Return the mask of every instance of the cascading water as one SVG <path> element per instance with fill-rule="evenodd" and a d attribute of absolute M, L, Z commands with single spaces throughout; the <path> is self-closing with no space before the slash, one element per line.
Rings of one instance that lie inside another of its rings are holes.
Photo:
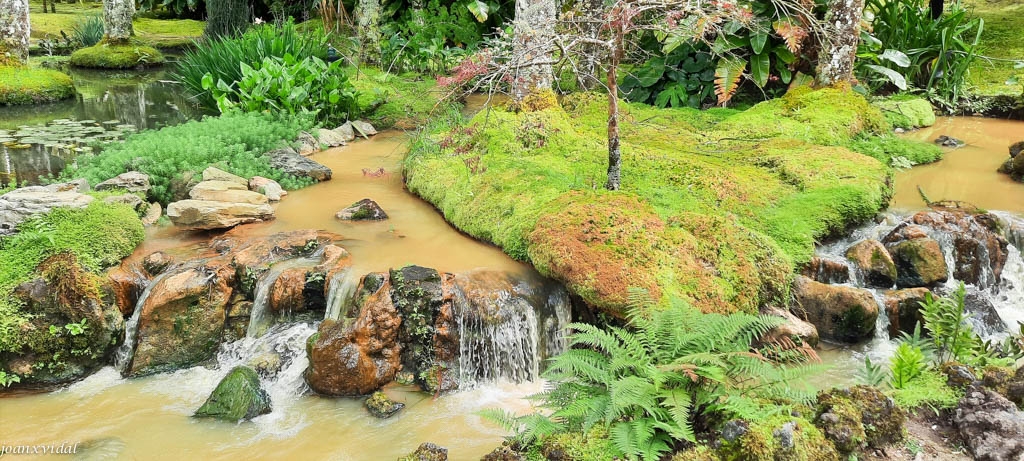
<path fill-rule="evenodd" d="M 284 271 L 295 267 L 312 266 L 318 263 L 317 254 L 307 258 L 297 258 L 276 263 L 260 277 L 254 289 L 254 301 L 246 334 L 250 338 L 261 336 L 272 326 L 275 320 L 271 312 L 270 297 L 272 288 Z"/>
<path fill-rule="evenodd" d="M 139 297 L 132 314 L 125 326 L 125 334 L 124 341 L 115 352 L 114 359 L 114 366 L 122 375 L 126 372 L 132 361 L 137 340 L 137 332 L 143 308 L 153 289 L 166 277 L 175 272 L 173 267 L 167 267 L 164 272 L 149 282 L 142 294 Z"/>
<path fill-rule="evenodd" d="M 333 275 L 328 281 L 328 293 L 326 301 L 326 310 L 324 319 L 340 320 L 349 306 L 358 286 L 360 278 L 350 267 Z"/>

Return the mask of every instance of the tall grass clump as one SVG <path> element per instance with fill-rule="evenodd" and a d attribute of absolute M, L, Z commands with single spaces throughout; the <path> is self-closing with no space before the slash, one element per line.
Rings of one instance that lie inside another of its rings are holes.
<path fill-rule="evenodd" d="M 210 91 L 203 89 L 203 79 L 206 74 L 211 74 L 214 82 L 223 81 L 234 87 L 243 77 L 242 64 L 257 68 L 266 58 L 284 58 L 287 54 L 300 61 L 308 57 L 326 58 L 328 45 L 327 38 L 321 33 L 303 33 L 298 30 L 295 24 L 289 21 L 279 26 L 268 24 L 253 27 L 238 37 L 224 36 L 197 43 L 195 49 L 185 52 L 173 73 L 174 78 L 186 86 L 201 103 L 211 108 L 216 107 L 216 102 Z"/>
<path fill-rule="evenodd" d="M 281 119 L 269 114 L 253 113 L 230 113 L 217 117 L 211 117 L 153 131 L 145 131 L 128 137 L 123 143 L 110 145 L 97 155 L 84 155 L 77 158 L 78 167 L 65 170 L 66 177 L 84 177 L 94 184 L 128 171 L 139 171 L 149 175 L 152 188 L 149 195 L 165 205 L 175 199 L 172 183 L 176 180 L 189 181 L 188 174 L 198 174 L 211 165 L 246 178 L 258 175 L 274 179 L 287 189 L 295 189 L 309 184 L 309 180 L 296 178 L 271 167 L 265 153 L 297 138 L 299 132 L 312 126 L 312 120 L 307 116 L 298 116 Z"/>
<path fill-rule="evenodd" d="M 90 47 L 95 45 L 102 40 L 104 33 L 104 26 L 102 18 L 98 15 L 89 15 L 78 20 L 72 27 L 72 39 L 83 47 Z"/>
<path fill-rule="evenodd" d="M 922 89 L 931 100 L 942 103 L 952 104 L 962 98 L 966 92 L 968 69 L 977 54 L 977 47 L 983 28 L 983 20 L 971 17 L 959 3 L 953 3 L 944 15 L 937 19 L 932 19 L 930 10 L 922 0 L 901 1 L 879 0 L 866 0 L 865 9 L 873 13 L 871 37 L 860 42 L 858 74 L 876 90 L 888 85 L 888 79 L 878 79 L 867 66 L 872 62 L 901 74 L 908 85 Z M 890 57 L 874 61 L 862 58 L 878 54 Z M 907 57 L 903 60 L 897 52 Z"/>

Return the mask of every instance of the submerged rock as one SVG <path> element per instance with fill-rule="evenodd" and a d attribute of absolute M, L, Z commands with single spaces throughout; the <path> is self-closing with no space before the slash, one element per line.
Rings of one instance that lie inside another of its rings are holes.
<path fill-rule="evenodd" d="M 854 342 L 871 337 L 875 329 L 875 322 L 879 314 L 877 305 L 871 293 L 867 290 L 844 286 L 823 284 L 799 275 L 794 284 L 794 304 L 791 310 L 798 316 L 802 317 L 815 326 L 822 337 L 847 342 Z"/>
<path fill-rule="evenodd" d="M 149 176 L 140 172 L 133 171 L 124 173 L 95 185 L 95 190 L 99 191 L 112 190 L 123 190 L 130 193 L 139 193 L 146 194 L 151 188 Z"/>
<path fill-rule="evenodd" d="M 447 453 L 447 449 L 428 442 L 422 444 L 412 453 L 399 459 L 399 461 L 447 461 L 448 457 Z"/>
<path fill-rule="evenodd" d="M 972 388 L 959 402 L 952 419 L 964 441 L 976 459 L 984 461 L 1007 461 L 1024 459 L 1024 413 L 1005 397 L 991 390 Z"/>
<path fill-rule="evenodd" d="M 959 139 L 944 135 L 942 135 L 934 140 L 934 143 L 946 147 L 957 148 L 965 146 L 966 144 L 965 142 Z"/>
<path fill-rule="evenodd" d="M 214 418 L 234 422 L 251 419 L 257 416 L 271 412 L 271 404 L 269 395 L 262 389 L 257 373 L 251 368 L 244 366 L 239 366 L 234 368 L 223 378 L 203 405 L 195 412 L 194 416 L 202 418 Z"/>
<path fill-rule="evenodd" d="M 891 256 L 882 243 L 876 240 L 869 239 L 860 241 L 852 246 L 846 251 L 845 255 L 863 276 L 864 282 L 870 286 L 884 288 L 891 287 L 895 284 L 897 277 L 897 271 L 896 266 Z"/>
<path fill-rule="evenodd" d="M 274 209 L 268 204 L 235 203 L 216 201 L 194 200 L 189 199 L 171 203 L 167 208 L 167 217 L 176 225 L 187 229 L 198 230 L 223 229 L 242 224 L 265 221 L 274 218 Z"/>
<path fill-rule="evenodd" d="M 287 148 L 277 149 L 266 153 L 270 160 L 270 166 L 280 170 L 287 174 L 299 177 L 307 177 L 319 181 L 323 181 L 331 179 L 332 175 L 332 171 L 325 166 L 298 154 L 291 147 Z"/>
<path fill-rule="evenodd" d="M 15 232 L 17 225 L 31 217 L 47 213 L 53 209 L 62 207 L 79 208 L 84 208 L 94 201 L 94 197 L 84 194 L 79 183 L 63 183 L 46 186 L 33 186 L 19 188 L 0 196 L 0 235 L 11 233 Z"/>
<path fill-rule="evenodd" d="M 1010 175 L 1015 180 L 1024 182 L 1024 155 L 1018 155 L 1006 160 L 997 171 Z"/>
<path fill-rule="evenodd" d="M 835 284 L 845 283 L 849 281 L 849 267 L 844 263 L 823 258 L 817 256 L 812 258 L 808 264 L 803 269 L 802 274 L 815 280 L 822 283 Z"/>
<path fill-rule="evenodd" d="M 388 215 L 384 211 L 375 201 L 368 198 L 359 201 L 343 209 L 336 214 L 336 218 L 343 220 L 359 221 L 366 220 L 383 220 L 388 219 Z"/>
<path fill-rule="evenodd" d="M 1009 155 L 1011 159 L 1015 158 L 1023 152 L 1024 152 L 1024 141 L 1019 141 L 1009 146 Z"/>
<path fill-rule="evenodd" d="M 392 416 L 404 408 L 405 404 L 400 402 L 396 402 L 387 397 L 383 392 L 377 391 L 372 394 L 364 403 L 368 411 L 375 417 L 385 419 Z"/>
<path fill-rule="evenodd" d="M 932 286 L 948 279 L 947 267 L 944 255 L 938 242 L 928 237 L 905 240 L 888 247 L 889 252 L 896 266 L 897 274 L 896 286 L 901 288 L 924 287 Z"/>

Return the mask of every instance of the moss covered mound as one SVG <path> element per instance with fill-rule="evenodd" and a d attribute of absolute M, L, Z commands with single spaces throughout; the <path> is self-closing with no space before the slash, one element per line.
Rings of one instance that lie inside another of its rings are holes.
<path fill-rule="evenodd" d="M 482 112 L 467 123 L 441 124 L 415 142 L 406 163 L 407 187 L 439 208 L 453 225 L 478 238 L 495 243 L 515 258 L 532 261 L 541 273 L 560 280 L 591 305 L 621 316 L 630 286 L 644 288 L 662 300 L 676 294 L 706 312 L 756 311 L 759 306 L 786 299 L 788 273 L 811 257 L 815 241 L 867 219 L 888 203 L 890 169 L 878 160 L 843 149 L 860 133 L 889 130 L 882 114 L 850 91 L 800 89 L 785 97 L 757 105 L 748 111 L 659 109 L 644 105 L 624 104 L 621 119 L 623 162 L 623 190 L 611 193 L 603 189 L 607 166 L 605 101 L 602 95 L 567 96 L 560 108 L 518 113 L 497 109 Z"/>
<path fill-rule="evenodd" d="M 26 66 L 0 66 L 0 105 L 12 105 L 35 104 L 56 101 L 72 97 L 75 93 L 73 82 L 69 76 L 56 70 L 34 68 Z"/>
<path fill-rule="evenodd" d="M 91 68 L 114 69 L 125 69 L 139 67 L 148 67 L 162 64 L 165 60 L 164 56 L 159 51 L 152 47 L 138 43 L 118 44 L 110 44 L 102 42 L 94 46 L 80 49 L 71 54 L 70 63 L 74 66 Z"/>
<path fill-rule="evenodd" d="M 234 368 L 223 378 L 207 400 L 196 412 L 193 416 L 214 418 L 234 422 L 250 419 L 271 412 L 270 398 L 265 391 L 261 388 L 258 375 L 252 368 L 245 366 L 239 366 Z"/>
<path fill-rule="evenodd" d="M 361 68 L 350 73 L 351 81 L 358 91 L 357 103 L 363 118 L 368 121 L 378 130 L 392 128 L 403 130 L 414 130 L 426 125 L 449 106 L 444 103 L 439 104 L 442 95 L 434 81 L 417 74 L 393 75 L 371 68 Z"/>
<path fill-rule="evenodd" d="M 936 119 L 931 103 L 925 99 L 909 96 L 897 96 L 891 98 L 874 101 L 872 104 L 880 109 L 892 126 L 904 129 L 911 129 L 931 126 L 935 123 Z"/>

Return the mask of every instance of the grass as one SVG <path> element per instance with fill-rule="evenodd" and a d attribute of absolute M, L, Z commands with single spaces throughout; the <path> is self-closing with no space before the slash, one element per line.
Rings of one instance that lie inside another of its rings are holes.
<path fill-rule="evenodd" d="M 206 24 L 202 21 L 179 19 L 172 19 L 168 20 L 136 17 L 133 22 L 134 29 L 137 37 L 149 46 L 162 49 L 177 48 L 190 45 L 192 41 L 201 37 Z M 61 3 L 57 5 L 57 13 L 41 13 L 34 3 L 30 14 L 31 28 L 31 37 L 36 40 L 51 37 L 59 37 L 62 30 L 70 36 L 75 24 L 81 19 L 91 15 L 102 14 L 102 3 L 96 2 L 86 3 Z"/>
<path fill-rule="evenodd" d="M 975 60 L 971 68 L 970 82 L 975 86 L 978 93 L 985 95 L 998 95 L 1002 94 L 1017 95 L 1024 93 L 1024 77 L 1017 85 L 1007 85 L 1006 81 L 1013 75 L 1024 75 L 1024 70 L 1015 70 L 1012 60 L 1024 60 L 1024 36 L 1021 32 L 1024 28 L 1024 0 L 970 0 L 966 3 L 973 7 L 973 13 L 984 20 L 984 28 L 981 39 L 980 53 L 985 56 L 1000 59 L 990 61 L 980 58 Z"/>
<path fill-rule="evenodd" d="M 639 104 L 625 104 L 622 117 L 623 187 L 618 193 L 603 190 L 606 166 L 606 107 L 602 95 L 576 95 L 563 99 L 563 108 L 516 114 L 498 108 L 481 112 L 465 125 L 441 122 L 414 143 L 405 167 L 409 189 L 437 206 L 452 224 L 475 237 L 497 244 L 515 258 L 530 261 L 544 274 L 560 280 L 588 303 L 620 316 L 628 300 L 628 287 L 646 288 L 656 299 L 677 295 L 706 312 L 755 311 L 762 304 L 786 301 L 789 273 L 812 256 L 815 241 L 867 219 L 888 204 L 890 168 L 875 159 L 845 149 L 859 134 L 888 131 L 883 115 L 851 92 L 829 89 L 815 92 L 800 90 L 741 112 L 722 110 L 659 109 Z"/>
<path fill-rule="evenodd" d="M 113 69 L 126 69 L 135 68 L 140 66 L 145 67 L 162 64 L 165 60 L 164 56 L 157 50 L 140 42 L 114 45 L 101 42 L 99 44 L 77 50 L 71 55 L 70 62 L 73 66 L 90 68 Z"/>
<path fill-rule="evenodd" d="M 75 93 L 71 78 L 67 75 L 55 70 L 37 68 L 25 66 L 0 66 L 0 105 L 14 105 L 33 104 L 56 101 L 72 97 Z"/>

